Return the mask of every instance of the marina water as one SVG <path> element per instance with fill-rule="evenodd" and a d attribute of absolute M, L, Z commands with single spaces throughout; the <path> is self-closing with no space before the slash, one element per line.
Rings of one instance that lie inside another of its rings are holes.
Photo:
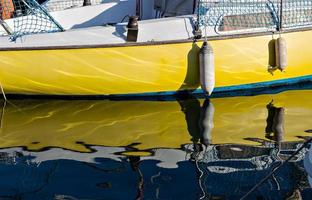
<path fill-rule="evenodd" d="M 83 100 L 45 99 L 37 100 L 31 99 L 2 101 L 0 145 L 0 199 L 27 199 L 32 200 L 55 199 L 59 200 L 94 199 L 271 199 L 312 199 L 312 190 L 309 182 L 311 171 L 309 153 L 309 141 L 312 137 L 312 90 L 303 88 L 271 94 L 261 94 L 252 96 L 229 97 L 205 99 L 192 96 L 158 100 L 154 99 L 114 100 Z"/>

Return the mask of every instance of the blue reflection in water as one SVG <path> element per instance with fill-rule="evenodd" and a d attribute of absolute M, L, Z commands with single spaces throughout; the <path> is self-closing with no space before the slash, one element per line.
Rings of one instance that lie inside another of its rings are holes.
<path fill-rule="evenodd" d="M 5 158 L 9 161 L 3 161 L 0 166 L 0 174 L 1 178 L 0 185 L 0 197 L 5 197 L 15 199 L 49 199 L 65 197 L 69 199 L 133 199 L 142 197 L 155 199 L 158 198 L 170 199 L 174 198 L 187 199 L 195 199 L 199 189 L 195 183 L 197 179 L 193 163 L 188 162 L 181 162 L 178 169 L 167 169 L 156 166 L 158 161 L 152 160 L 142 161 L 138 161 L 136 168 L 136 163 L 132 163 L 124 157 L 120 157 L 120 161 L 104 158 L 95 158 L 95 163 L 90 163 L 71 160 L 57 160 L 45 161 L 41 163 L 32 163 L 30 157 L 17 155 L 21 157 L 13 158 Z M 144 185 L 141 193 L 139 190 L 140 180 Z M 12 159 L 11 164 L 9 159 Z"/>
<path fill-rule="evenodd" d="M 103 157 L 95 157 L 88 161 L 83 161 L 84 157 L 77 158 L 78 153 L 57 149 L 51 149 L 44 152 L 27 152 L 18 148 L 2 150 L 0 169 L 0 199 L 29 199 L 33 200 L 40 199 L 239 199 L 245 194 L 264 177 L 281 161 L 290 156 L 289 152 L 302 145 L 302 143 L 282 143 L 280 153 L 284 158 L 274 157 L 276 148 L 272 147 L 257 147 L 242 145 L 214 145 L 197 147 L 192 144 L 185 145 L 182 149 L 155 149 L 153 155 L 145 157 L 134 156 L 126 157 L 112 153 L 119 152 L 123 148 L 107 147 L 96 147 L 103 153 Z M 285 163 L 277 172 L 251 194 L 247 199 L 284 199 L 293 195 L 299 195 L 304 199 L 309 199 L 312 194 L 303 165 L 303 160 L 307 147 L 289 162 Z M 73 159 L 57 159 L 58 155 L 66 155 Z M 91 158 L 92 153 L 85 156 Z M 282 151 L 286 150 L 284 155 Z"/>

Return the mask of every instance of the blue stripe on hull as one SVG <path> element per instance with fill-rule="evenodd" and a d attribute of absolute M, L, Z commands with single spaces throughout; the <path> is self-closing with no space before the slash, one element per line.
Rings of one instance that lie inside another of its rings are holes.
<path fill-rule="evenodd" d="M 306 76 L 277 80 L 273 81 L 263 82 L 248 84 L 232 86 L 222 87 L 218 87 L 214 89 L 213 94 L 209 97 L 211 98 L 231 97 L 236 96 L 250 96 L 262 94 L 273 94 L 289 90 L 293 90 L 312 89 L 312 75 L 308 75 Z M 197 89 L 193 91 L 175 91 L 161 92 L 145 93 L 135 94 L 113 95 L 109 95 L 110 99 L 148 99 L 150 98 L 155 99 L 161 99 L 168 100 L 175 96 L 184 96 L 193 95 L 200 98 L 204 98 L 208 97 L 201 89 Z"/>

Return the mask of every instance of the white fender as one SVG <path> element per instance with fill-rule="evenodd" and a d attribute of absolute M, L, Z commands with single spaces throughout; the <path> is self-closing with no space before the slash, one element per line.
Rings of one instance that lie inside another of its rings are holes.
<path fill-rule="evenodd" d="M 199 53 L 200 76 L 200 82 L 202 90 L 210 95 L 213 91 L 215 84 L 215 72 L 214 55 L 212 47 L 205 41 L 202 46 Z"/>
<path fill-rule="evenodd" d="M 275 41 L 276 63 L 276 67 L 282 71 L 284 71 L 286 68 L 288 64 L 287 59 L 287 47 L 286 40 L 284 38 L 280 37 Z"/>

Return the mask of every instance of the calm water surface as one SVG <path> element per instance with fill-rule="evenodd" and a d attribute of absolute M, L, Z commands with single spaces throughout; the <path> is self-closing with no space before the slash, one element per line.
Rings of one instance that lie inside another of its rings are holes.
<path fill-rule="evenodd" d="M 309 141 L 312 137 L 312 90 L 286 91 L 278 94 L 243 97 L 214 98 L 209 100 L 197 99 L 195 97 L 183 98 L 170 101 L 138 101 L 78 100 L 71 101 L 61 100 L 12 100 L 8 102 L 1 102 L 0 141 L 0 199 L 22 199 L 37 200 L 54 199 L 58 200 L 107 199 L 242 199 L 312 199 L 311 179 L 312 175 L 312 149 L 309 153 Z"/>

